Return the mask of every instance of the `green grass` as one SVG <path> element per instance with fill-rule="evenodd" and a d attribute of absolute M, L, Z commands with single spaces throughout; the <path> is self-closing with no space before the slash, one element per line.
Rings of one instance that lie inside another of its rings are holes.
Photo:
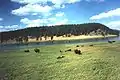
<path fill-rule="evenodd" d="M 120 61 L 119 63 L 120 57 L 120 42 L 117 42 L 113 44 L 103 43 L 91 43 L 83 44 L 86 46 L 82 47 L 77 47 L 81 49 L 82 53 L 82 55 L 80 55 L 74 54 L 74 51 L 73 50 L 76 49 L 76 45 L 79 45 L 77 44 L 62 45 L 44 46 L 40 47 L 40 53 L 35 53 L 33 48 L 30 49 L 30 53 L 26 53 L 25 54 L 24 49 L 6 52 L 0 52 L 0 80 L 1 80 L 4 78 L 7 80 L 120 80 Z M 70 48 L 72 49 L 72 52 L 65 52 L 61 53 L 58 51 L 62 50 L 66 50 L 69 49 Z M 60 56 L 63 55 L 66 57 L 58 60 L 57 57 Z M 91 44 L 95 44 L 94 45 L 93 47 L 88 46 Z"/>

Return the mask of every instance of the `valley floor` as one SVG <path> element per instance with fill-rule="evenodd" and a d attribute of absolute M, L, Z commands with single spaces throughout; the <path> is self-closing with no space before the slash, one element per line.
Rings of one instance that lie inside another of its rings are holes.
<path fill-rule="evenodd" d="M 40 51 L 40 53 L 36 53 L 34 52 L 34 48 L 29 48 L 30 52 L 26 53 L 24 51 L 25 49 L 16 50 L 7 52 L 0 52 L 0 80 L 120 80 L 120 42 L 116 42 L 112 44 L 110 44 L 106 42 L 93 42 L 95 43 L 90 42 L 92 43 L 75 44 L 57 45 L 47 46 L 43 46 L 39 47 Z M 78 55 L 74 53 L 74 49 L 79 49 L 82 51 L 82 55 Z M 66 57 L 59 59 L 57 59 L 58 56 L 62 56 L 63 55 Z M 72 51 L 65 52 L 66 49 L 72 49 Z M 79 45 L 79 47 L 76 47 L 76 45 Z M 63 51 L 61 54 L 60 50 Z M 94 46 L 89 46 L 92 44 Z M 81 48 L 81 45 L 84 45 L 84 47 L 82 46 Z"/>

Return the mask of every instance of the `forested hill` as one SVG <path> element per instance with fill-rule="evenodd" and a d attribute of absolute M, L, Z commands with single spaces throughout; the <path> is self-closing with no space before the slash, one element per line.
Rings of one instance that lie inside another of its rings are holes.
<path fill-rule="evenodd" d="M 74 35 L 88 35 L 92 32 L 93 32 L 97 35 L 98 32 L 104 32 L 106 34 L 111 34 L 118 35 L 119 33 L 119 31 L 115 30 L 113 30 L 109 28 L 102 24 L 98 23 L 87 23 L 85 24 L 74 24 L 64 25 L 48 26 L 32 27 L 19 30 L 12 31 L 6 32 L 2 32 L 1 35 L 0 40 L 4 40 L 15 39 L 21 37 L 26 37 L 30 36 L 35 37 L 50 36 L 61 36 L 69 34 Z"/>

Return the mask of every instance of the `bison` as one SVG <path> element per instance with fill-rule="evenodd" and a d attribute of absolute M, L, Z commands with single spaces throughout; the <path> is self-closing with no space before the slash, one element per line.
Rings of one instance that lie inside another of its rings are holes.
<path fill-rule="evenodd" d="M 39 53 L 41 51 L 37 48 L 36 48 L 33 50 L 37 53 Z"/>
<path fill-rule="evenodd" d="M 61 59 L 65 57 L 66 56 L 58 56 L 57 59 Z"/>
<path fill-rule="evenodd" d="M 24 50 L 24 52 L 31 52 L 28 50 Z"/>
<path fill-rule="evenodd" d="M 75 54 L 80 54 L 78 55 L 82 54 L 81 51 L 82 50 L 76 49 L 74 50 Z"/>
<path fill-rule="evenodd" d="M 66 50 L 65 51 L 65 52 L 69 51 L 73 51 L 70 49 Z"/>

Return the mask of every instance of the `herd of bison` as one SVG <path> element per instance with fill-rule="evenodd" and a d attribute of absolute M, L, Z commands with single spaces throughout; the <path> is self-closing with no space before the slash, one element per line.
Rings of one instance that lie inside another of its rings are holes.
<path fill-rule="evenodd" d="M 75 54 L 82 55 L 82 51 L 80 49 L 76 49 L 72 50 L 73 49 L 69 49 L 65 50 L 61 50 L 58 52 L 62 53 L 65 52 L 69 52 L 73 51 Z M 39 48 L 35 48 L 34 51 L 36 53 L 40 53 L 40 49 Z M 65 57 L 66 56 L 61 55 L 63 56 L 58 56 L 57 59 L 61 59 Z M 112 44 L 113 43 L 116 41 L 108 41 L 108 43 Z M 28 53 L 29 52 L 31 51 L 29 50 L 24 50 L 24 52 Z M 95 45 L 91 44 L 89 46 L 91 47 Z M 76 47 L 80 47 L 80 45 L 76 45 Z M 84 47 L 84 45 L 81 45 L 81 47 Z"/>

